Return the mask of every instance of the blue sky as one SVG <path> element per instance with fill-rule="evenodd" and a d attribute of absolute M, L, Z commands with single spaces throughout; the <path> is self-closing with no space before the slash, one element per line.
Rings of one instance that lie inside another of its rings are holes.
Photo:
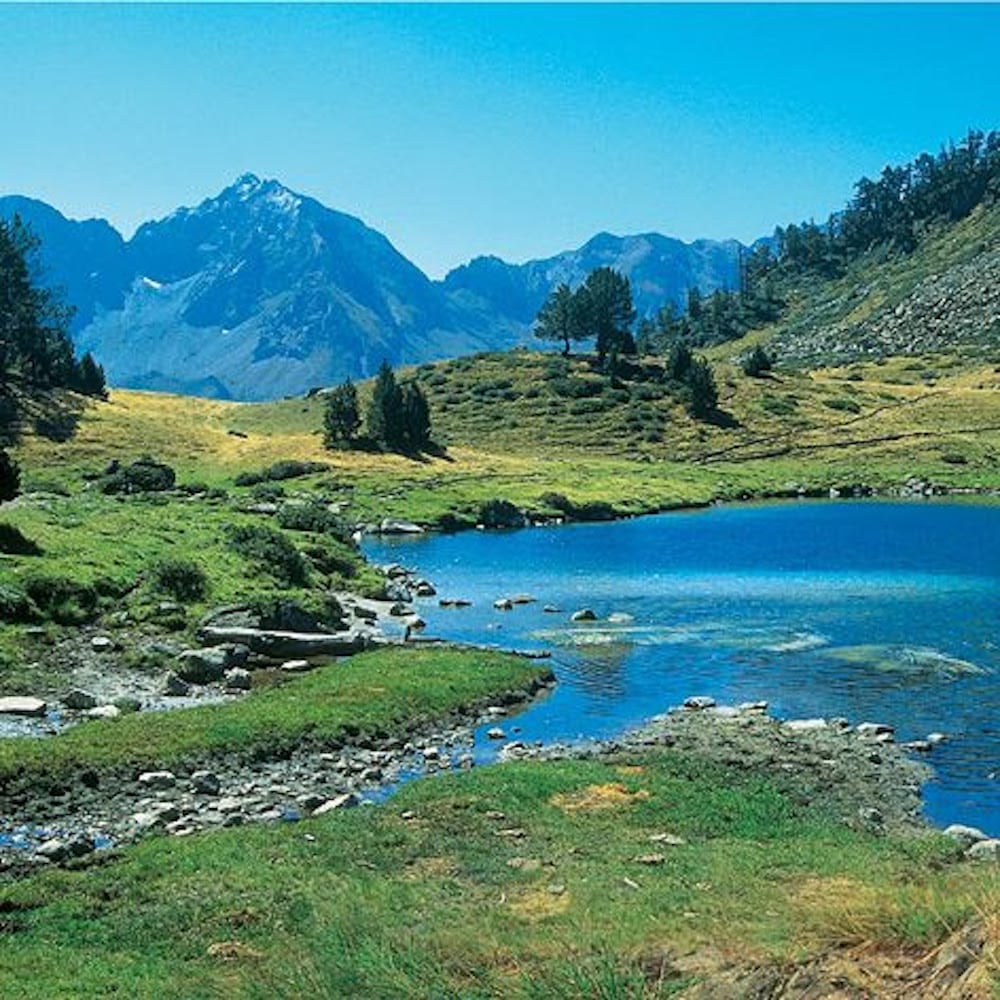
<path fill-rule="evenodd" d="M 254 6 L 0 6 L 0 192 L 39 196 L 74 217 L 104 216 L 127 234 L 139 223 L 215 193 L 246 170 L 270 177 L 366 220 L 433 277 L 481 252 L 521 261 L 578 245 L 600 230 L 751 240 L 783 222 L 824 216 L 844 203 L 856 178 L 960 138 L 968 127 L 1000 128 L 1000 5 L 418 6 Z"/>

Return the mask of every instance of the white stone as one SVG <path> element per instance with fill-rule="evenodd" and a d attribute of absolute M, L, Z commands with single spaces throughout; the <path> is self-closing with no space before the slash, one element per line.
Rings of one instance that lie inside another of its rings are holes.
<path fill-rule="evenodd" d="M 172 787 L 176 784 L 176 777 L 174 773 L 166 770 L 142 772 L 138 778 L 138 782 L 152 789 L 164 789 Z"/>
<path fill-rule="evenodd" d="M 0 697 L 0 714 L 9 714 L 27 716 L 41 716 L 45 714 L 48 704 L 43 700 L 35 697 L 17 696 Z"/>
<path fill-rule="evenodd" d="M 829 727 L 827 720 L 822 718 L 810 718 L 808 719 L 801 719 L 789 720 L 783 723 L 783 728 L 792 732 L 807 732 L 823 730 Z"/>

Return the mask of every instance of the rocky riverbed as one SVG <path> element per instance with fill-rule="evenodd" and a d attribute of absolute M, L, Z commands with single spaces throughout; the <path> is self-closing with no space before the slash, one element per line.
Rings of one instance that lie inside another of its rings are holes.
<path fill-rule="evenodd" d="M 30 783 L 9 786 L 0 799 L 0 871 L 16 874 L 45 863 L 62 862 L 104 847 L 127 843 L 154 832 L 183 837 L 200 830 L 259 822 L 288 822 L 382 799 L 400 780 L 440 772 L 474 767 L 475 726 L 502 719 L 547 690 L 555 682 L 549 674 L 525 689 L 508 691 L 485 705 L 472 706 L 432 725 L 388 735 L 359 736 L 349 742 L 301 746 L 285 756 L 261 760 L 235 754 L 188 761 L 185 765 L 145 771 L 121 770 L 111 773 L 81 772 L 60 783 L 42 788 Z"/>

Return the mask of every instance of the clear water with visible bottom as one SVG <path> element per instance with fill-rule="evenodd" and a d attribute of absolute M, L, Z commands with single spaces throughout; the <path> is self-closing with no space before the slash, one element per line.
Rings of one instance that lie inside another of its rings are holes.
<path fill-rule="evenodd" d="M 516 718 L 520 739 L 549 741 L 611 736 L 696 694 L 710 695 L 725 704 L 766 698 L 774 714 L 785 717 L 837 716 L 893 724 L 901 742 L 942 731 L 949 738 L 929 755 L 938 777 L 925 788 L 926 813 L 935 823 L 967 822 L 1000 837 L 1000 506 L 959 502 L 836 501 L 720 507 L 609 523 L 369 541 L 364 550 L 376 563 L 401 562 L 435 582 L 439 596 L 416 601 L 432 635 L 505 647 L 550 649 L 559 683 L 554 694 Z M 494 610 L 493 600 L 526 592 L 538 600 L 507 611 Z M 572 623 L 570 613 L 586 607 L 596 612 L 598 622 Z M 468 598 L 471 608 L 440 608 L 440 597 Z"/>

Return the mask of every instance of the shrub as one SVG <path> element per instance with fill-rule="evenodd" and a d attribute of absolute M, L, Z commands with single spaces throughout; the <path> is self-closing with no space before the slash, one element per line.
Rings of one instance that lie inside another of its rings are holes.
<path fill-rule="evenodd" d="M 288 530 L 328 534 L 345 543 L 349 543 L 352 533 L 350 527 L 340 516 L 319 503 L 308 503 L 304 504 L 289 504 L 282 507 L 278 514 L 278 522 L 281 528 Z"/>
<path fill-rule="evenodd" d="M 44 575 L 27 577 L 24 583 L 26 595 L 42 615 L 60 624 L 82 624 L 92 620 L 97 615 L 101 596 L 96 584 L 85 584 L 64 577 Z"/>
<path fill-rule="evenodd" d="M 20 470 L 18 465 L 5 450 L 0 449 L 0 501 L 6 501 L 12 499 L 18 494 L 20 487 Z"/>
<path fill-rule="evenodd" d="M 262 470 L 242 472 L 235 477 L 234 482 L 238 486 L 250 486 L 269 481 L 278 481 L 292 479 L 330 470 L 329 464 L 320 462 L 293 460 L 281 460 Z"/>
<path fill-rule="evenodd" d="M 773 366 L 773 360 L 766 350 L 762 346 L 758 345 L 742 360 L 742 370 L 747 376 L 754 377 L 758 377 L 770 371 Z"/>
<path fill-rule="evenodd" d="M 123 468 L 116 460 L 108 467 L 101 483 L 101 490 L 106 494 L 132 494 L 146 492 L 160 492 L 172 489 L 175 485 L 176 477 L 174 470 L 169 466 L 146 455 Z"/>
<path fill-rule="evenodd" d="M 855 414 L 860 412 L 861 408 L 859 404 L 853 400 L 845 398 L 835 398 L 824 400 L 824 405 L 831 409 Z"/>
<path fill-rule="evenodd" d="M 563 494 L 552 492 L 547 492 L 538 499 L 546 507 L 560 511 L 569 519 L 581 521 L 600 521 L 613 520 L 617 515 L 612 505 L 603 501 L 592 501 L 581 504 L 575 503 Z"/>
<path fill-rule="evenodd" d="M 190 560 L 176 558 L 162 560 L 153 566 L 152 573 L 152 580 L 155 588 L 181 601 L 195 601 L 203 599 L 207 595 L 208 583 L 204 570 L 197 564 Z"/>
<path fill-rule="evenodd" d="M 506 499 L 492 499 L 485 502 L 479 507 L 477 522 L 488 528 L 499 528 L 522 527 L 526 522 L 525 514 L 515 505 Z"/>
<path fill-rule="evenodd" d="M 0 620 L 10 623 L 22 623 L 38 620 L 38 610 L 23 591 L 8 584 L 0 584 Z"/>
<path fill-rule="evenodd" d="M 325 592 L 320 594 L 311 594 L 294 599 L 282 594 L 267 594 L 256 597 L 250 604 L 251 611 L 259 617 L 261 626 L 266 629 L 309 632 L 322 631 L 326 628 L 335 628 L 343 618 L 343 608 L 333 593 Z"/>
<path fill-rule="evenodd" d="M 601 394 L 604 388 L 603 380 L 592 378 L 585 379 L 570 376 L 570 377 L 552 379 L 550 383 L 552 389 L 556 394 L 564 397 L 577 399 L 597 396 Z"/>
<path fill-rule="evenodd" d="M 0 552 L 10 555 L 36 556 L 42 554 L 42 550 L 35 542 L 28 538 L 15 526 L 0 522 Z"/>
<path fill-rule="evenodd" d="M 262 525 L 237 525 L 229 528 L 228 541 L 231 549 L 269 574 L 280 582 L 294 586 L 304 586 L 308 578 L 308 568 L 302 555 L 286 535 L 276 529 Z"/>

